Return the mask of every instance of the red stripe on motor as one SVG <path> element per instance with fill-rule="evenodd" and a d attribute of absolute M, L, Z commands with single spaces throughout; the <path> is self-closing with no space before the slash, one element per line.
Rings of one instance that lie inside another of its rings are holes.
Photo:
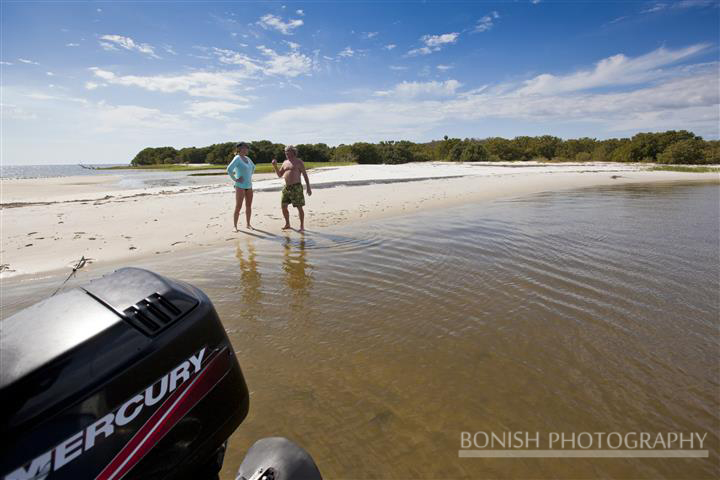
<path fill-rule="evenodd" d="M 193 379 L 180 385 L 164 402 L 96 478 L 96 480 L 119 480 L 137 464 L 177 423 L 192 408 L 223 378 L 229 368 L 229 357 L 227 353 L 227 347 L 209 358 L 208 363 L 198 375 Z"/>

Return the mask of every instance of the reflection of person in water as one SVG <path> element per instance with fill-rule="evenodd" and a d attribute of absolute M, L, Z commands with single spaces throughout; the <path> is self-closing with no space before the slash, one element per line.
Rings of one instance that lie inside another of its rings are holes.
<path fill-rule="evenodd" d="M 312 285 L 312 278 L 309 271 L 312 267 L 307 262 L 306 257 L 305 240 L 301 239 L 298 243 L 294 244 L 288 236 L 284 242 L 285 250 L 285 254 L 283 262 L 283 269 L 286 274 L 286 280 L 291 292 L 294 296 L 305 297 L 309 296 L 309 290 Z"/>
<path fill-rule="evenodd" d="M 246 240 L 247 254 L 247 259 L 245 259 L 241 241 L 238 241 L 236 251 L 236 257 L 238 260 L 241 271 L 241 283 L 243 290 L 243 303 L 250 312 L 252 307 L 258 305 L 262 294 L 261 289 L 261 275 L 257 269 L 257 264 L 255 248 L 253 243 L 250 239 Z"/>

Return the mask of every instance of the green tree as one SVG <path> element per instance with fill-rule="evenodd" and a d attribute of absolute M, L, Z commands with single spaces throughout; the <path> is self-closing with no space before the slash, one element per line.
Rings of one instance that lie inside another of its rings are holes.
<path fill-rule="evenodd" d="M 159 164 L 171 164 L 177 162 L 177 155 L 178 153 L 176 149 L 172 147 L 149 147 L 144 149 L 135 156 L 131 163 L 132 166 Z"/>
<path fill-rule="evenodd" d="M 510 141 L 501 137 L 492 137 L 484 140 L 483 145 L 491 156 L 490 160 L 515 161 L 524 158 L 523 153 L 518 149 L 517 145 Z"/>
<path fill-rule="evenodd" d="M 548 135 L 544 135 L 536 139 L 535 153 L 539 156 L 544 158 L 548 160 L 555 158 L 560 146 L 561 146 L 562 142 L 560 138 Z"/>
<path fill-rule="evenodd" d="M 399 142 L 391 141 L 387 141 L 379 143 L 378 148 L 382 163 L 387 164 L 399 164 L 408 163 L 414 161 L 414 157 L 410 148 L 410 142 L 404 141 Z"/>
<path fill-rule="evenodd" d="M 705 157 L 704 153 L 705 147 L 704 143 L 701 139 L 693 138 L 678 141 L 667 147 L 664 152 L 659 155 L 657 159 L 658 163 L 669 164 L 696 164 L 705 162 Z"/>
<path fill-rule="evenodd" d="M 210 148 L 210 150 L 206 158 L 207 163 L 223 165 L 228 164 L 232 160 L 235 148 L 236 142 L 225 142 L 227 143 L 213 144 Z"/>
<path fill-rule="evenodd" d="M 489 160 L 489 155 L 486 149 L 481 144 L 474 142 L 469 142 L 465 147 L 460 157 L 460 162 L 483 162 Z"/>
<path fill-rule="evenodd" d="M 318 144 L 303 144 L 297 145 L 298 155 L 303 161 L 310 162 L 326 162 L 330 161 L 330 149 L 326 144 L 322 143 Z"/>
<path fill-rule="evenodd" d="M 362 142 L 352 144 L 351 149 L 352 154 L 357 158 L 357 162 L 361 164 L 379 164 L 383 162 L 377 146 L 373 144 Z"/>
<path fill-rule="evenodd" d="M 703 152 L 704 160 L 704 164 L 720 164 L 720 141 L 715 140 L 713 141 L 707 141 Z"/>
<path fill-rule="evenodd" d="M 262 163 L 270 163 L 274 157 L 279 161 L 284 160 L 284 145 L 280 144 L 276 144 L 267 140 L 252 141 L 249 146 L 249 155 L 255 164 Z"/>
<path fill-rule="evenodd" d="M 337 162 L 357 162 L 358 160 L 357 156 L 352 152 L 352 146 L 343 144 L 336 146 L 332 153 L 332 161 Z"/>

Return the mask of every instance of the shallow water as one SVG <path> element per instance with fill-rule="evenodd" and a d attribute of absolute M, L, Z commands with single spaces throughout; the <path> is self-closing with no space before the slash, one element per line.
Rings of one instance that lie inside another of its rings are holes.
<path fill-rule="evenodd" d="M 72 165 L 0 165 L 0 179 L 6 180 L 17 179 L 29 179 L 77 176 L 115 176 L 114 182 L 104 187 L 108 188 L 124 190 L 159 187 L 186 186 L 195 186 L 215 184 L 223 180 L 224 170 L 210 170 L 200 171 L 204 173 L 219 173 L 220 175 L 197 176 L 198 171 L 159 171 L 130 169 L 106 170 L 87 168 L 76 164 Z M 105 167 L 118 166 L 112 164 L 99 164 L 94 167 Z"/>
<path fill-rule="evenodd" d="M 242 235 L 228 247 L 149 262 L 144 266 L 198 285 L 211 297 L 234 345 L 251 391 L 251 411 L 231 440 L 222 477 L 230 479 L 252 442 L 263 436 L 284 435 L 303 445 L 315 458 L 325 478 L 717 478 L 720 474 L 720 355 L 720 188 L 716 185 L 667 184 L 601 188 L 538 195 L 507 201 L 480 204 L 301 235 L 260 232 Z M 621 432 L 705 432 L 709 459 L 500 459 L 458 458 L 461 431 L 512 432 Z M 58 282 L 50 278 L 27 285 L 4 285 L 3 317 L 36 298 Z"/>

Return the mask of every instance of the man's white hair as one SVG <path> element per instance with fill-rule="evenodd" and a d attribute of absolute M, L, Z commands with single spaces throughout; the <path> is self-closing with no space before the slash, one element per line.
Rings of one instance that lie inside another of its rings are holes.
<path fill-rule="evenodd" d="M 298 153 L 297 148 L 293 145 L 289 145 L 285 147 L 285 152 L 292 151 L 296 154 Z"/>

